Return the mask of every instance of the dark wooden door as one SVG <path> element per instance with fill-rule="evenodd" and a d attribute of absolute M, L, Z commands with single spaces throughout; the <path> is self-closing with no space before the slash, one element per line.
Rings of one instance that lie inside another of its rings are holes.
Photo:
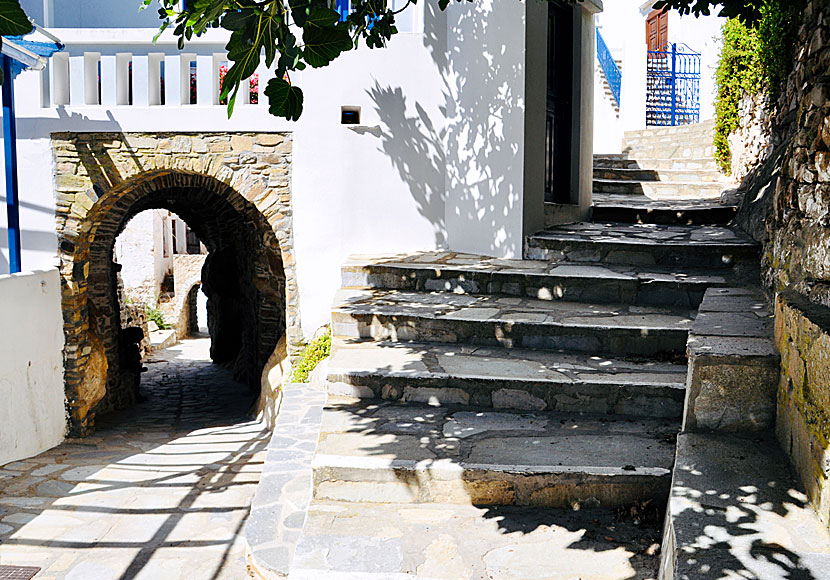
<path fill-rule="evenodd" d="M 647 51 L 665 50 L 668 42 L 668 13 L 658 10 L 653 10 L 646 19 Z"/>
<path fill-rule="evenodd" d="M 563 2 L 552 0 L 549 3 L 547 41 L 548 56 L 545 152 L 545 200 L 549 202 L 562 203 L 570 203 L 571 175 L 571 146 L 573 75 L 574 36 L 573 31 L 573 8 Z"/>

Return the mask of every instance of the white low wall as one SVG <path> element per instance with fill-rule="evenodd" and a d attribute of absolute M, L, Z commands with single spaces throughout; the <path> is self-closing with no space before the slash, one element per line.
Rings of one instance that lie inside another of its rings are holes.
<path fill-rule="evenodd" d="M 64 342 L 59 275 L 57 269 L 0 276 L 0 402 L 0 465 L 35 455 L 61 443 L 65 435 L 66 427 L 62 351 Z"/>

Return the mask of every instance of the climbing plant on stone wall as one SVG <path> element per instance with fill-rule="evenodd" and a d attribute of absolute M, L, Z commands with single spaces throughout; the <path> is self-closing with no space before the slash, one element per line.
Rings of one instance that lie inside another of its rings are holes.
<path fill-rule="evenodd" d="M 745 96 L 765 92 L 775 100 L 791 66 L 795 46 L 797 16 L 802 3 L 798 0 L 763 0 L 757 3 L 757 18 L 751 20 L 734 17 L 728 19 L 722 27 L 723 41 L 716 77 L 717 90 L 716 109 L 715 156 L 721 169 L 726 173 L 730 172 L 731 155 L 728 138 L 737 128 L 740 122 L 739 111 L 741 99 Z"/>

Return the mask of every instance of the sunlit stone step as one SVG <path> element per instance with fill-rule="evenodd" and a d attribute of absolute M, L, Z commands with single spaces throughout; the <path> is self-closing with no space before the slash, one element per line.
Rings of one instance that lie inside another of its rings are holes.
<path fill-rule="evenodd" d="M 676 355 L 684 353 L 687 335 L 693 316 L 689 308 L 658 306 L 639 306 L 623 304 L 595 304 L 574 302 L 537 300 L 496 295 L 459 295 L 447 293 L 404 292 L 391 290 L 341 289 L 336 295 L 332 313 L 333 336 L 343 338 L 425 342 L 436 342 L 583 352 L 634 355 Z"/>
<path fill-rule="evenodd" d="M 707 287 L 727 285 L 729 281 L 729 271 L 714 272 L 701 270 L 615 264 L 580 264 L 527 260 L 513 260 L 450 252 L 424 252 L 402 255 L 351 256 L 342 267 L 342 286 L 349 288 L 370 288 L 467 294 L 498 294 L 547 300 L 665 305 L 697 307 Z"/>
<path fill-rule="evenodd" d="M 533 260 L 550 260 L 583 263 L 657 265 L 677 268 L 681 271 L 690 268 L 732 269 L 739 278 L 752 276 L 757 283 L 758 253 L 757 244 L 745 234 L 736 229 L 724 226 L 699 226 L 619 223 L 615 222 L 581 222 L 546 229 L 526 239 L 525 258 Z"/>
<path fill-rule="evenodd" d="M 444 344 L 354 341 L 336 340 L 328 364 L 329 392 L 344 395 L 440 405 L 463 405 L 487 408 L 541 411 L 580 412 L 669 418 L 682 416 L 687 365 L 643 360 L 628 360 L 542 351 Z"/>
<path fill-rule="evenodd" d="M 678 427 L 677 420 L 547 413 L 474 410 L 357 401 L 333 396 L 325 408 L 314 466 L 314 499 L 355 502 L 394 503 L 441 503 L 483 505 L 530 505 L 552 507 L 595 506 L 615 507 L 650 500 L 659 501 L 668 492 L 674 453 L 674 436 Z"/>

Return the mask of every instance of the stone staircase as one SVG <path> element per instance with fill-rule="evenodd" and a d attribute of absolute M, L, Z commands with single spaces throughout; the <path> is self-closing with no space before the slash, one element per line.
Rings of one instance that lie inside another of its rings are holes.
<path fill-rule="evenodd" d="M 613 95 L 613 92 L 604 71 L 597 60 L 596 67 L 596 72 L 597 76 L 601 81 L 604 95 L 607 100 L 614 110 L 617 117 L 619 117 L 620 111 L 619 105 Z M 614 59 L 621 72 L 623 66 L 622 59 Z"/>
<path fill-rule="evenodd" d="M 675 223 L 696 224 L 726 223 L 732 219 L 737 210 L 736 206 L 720 204 L 721 193 L 730 183 L 718 170 L 713 155 L 714 124 L 711 120 L 699 124 L 674 127 L 657 127 L 625 133 L 622 154 L 595 154 L 594 159 L 594 219 L 667 224 Z"/>
<path fill-rule="evenodd" d="M 592 221 L 550 227 L 526 239 L 524 261 L 447 252 L 352 257 L 342 266 L 342 286 L 332 305 L 333 352 L 324 371 L 324 389 L 288 384 L 246 530 L 251 570 L 261 577 L 297 580 L 513 579 L 517 580 L 722 578 L 805 554 L 811 571 L 830 564 L 830 540 L 809 507 L 792 503 L 798 492 L 769 431 L 774 415 L 779 362 L 772 346 L 769 307 L 758 289 L 758 247 L 729 223 L 734 210 L 687 188 L 684 197 L 657 199 L 639 193 L 597 194 Z M 596 180 L 697 183 L 720 188 L 711 159 L 692 142 L 700 127 L 653 130 L 688 137 L 688 151 L 664 152 L 628 137 L 639 158 L 598 156 Z M 746 526 L 760 542 L 761 557 L 744 549 Z M 730 514 L 749 510 L 755 517 L 733 524 Z M 817 539 L 804 549 L 798 530 L 808 530 Z M 755 503 L 751 488 L 764 488 Z"/>
<path fill-rule="evenodd" d="M 270 567 L 295 578 L 573 578 L 648 578 L 656 575 L 657 559 L 647 548 L 659 539 L 663 507 L 669 495 L 676 440 L 683 414 L 687 368 L 685 354 L 688 334 L 706 288 L 736 285 L 757 273 L 757 247 L 747 238 L 728 226 L 590 222 L 550 228 L 526 240 L 526 260 L 505 260 L 449 252 L 353 257 L 343 266 L 343 287 L 334 300 L 332 315 L 333 350 L 327 369 L 328 395 L 320 416 L 316 451 L 285 455 L 298 465 L 306 460 L 314 483 L 301 533 L 284 526 L 279 538 L 289 538 L 289 552 L 273 539 L 252 550 L 252 561 L 261 574 L 275 552 L 288 559 Z M 585 550 L 568 549 L 561 539 L 587 533 Z M 595 554 L 615 550 L 622 560 L 612 563 Z"/>

